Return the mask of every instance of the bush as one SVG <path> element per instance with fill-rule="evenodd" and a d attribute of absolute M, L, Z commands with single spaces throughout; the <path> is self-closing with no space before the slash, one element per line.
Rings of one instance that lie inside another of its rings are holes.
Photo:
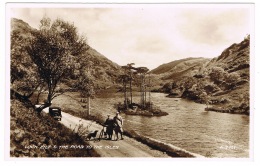
<path fill-rule="evenodd" d="M 163 91 L 169 93 L 172 89 L 172 83 L 169 82 L 169 83 L 164 84 L 163 87 Z"/>
<path fill-rule="evenodd" d="M 231 85 L 232 85 L 239 81 L 240 79 L 240 75 L 238 73 L 234 72 L 232 73 L 230 73 L 226 75 L 225 79 L 226 83 L 227 83 Z"/>
<path fill-rule="evenodd" d="M 221 90 L 216 84 L 212 83 L 208 83 L 204 86 L 204 90 L 209 94 L 217 92 Z"/>
<path fill-rule="evenodd" d="M 226 73 L 226 72 L 223 68 L 219 67 L 213 67 L 211 70 L 211 71 L 209 75 L 211 80 L 217 83 L 224 81 L 224 80 Z"/>

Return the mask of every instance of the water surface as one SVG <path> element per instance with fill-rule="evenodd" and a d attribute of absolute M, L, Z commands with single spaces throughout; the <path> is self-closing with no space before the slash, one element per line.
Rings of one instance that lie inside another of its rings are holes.
<path fill-rule="evenodd" d="M 151 93 L 151 99 L 156 106 L 159 106 L 161 110 L 169 113 L 169 115 L 160 117 L 148 117 L 128 115 L 121 114 L 124 120 L 124 128 L 135 131 L 140 134 L 151 137 L 158 140 L 175 145 L 186 150 L 206 156 L 215 157 L 249 157 L 249 116 L 214 112 L 210 112 L 204 111 L 205 105 L 196 103 L 183 99 L 178 98 L 174 99 L 165 97 L 165 94 L 159 93 Z M 110 94 L 104 97 L 92 100 L 92 114 L 102 114 L 104 119 L 108 113 L 114 115 L 116 111 L 113 107 L 113 104 L 123 100 L 122 94 Z M 138 102 L 139 100 L 138 96 L 134 96 L 133 102 Z"/>

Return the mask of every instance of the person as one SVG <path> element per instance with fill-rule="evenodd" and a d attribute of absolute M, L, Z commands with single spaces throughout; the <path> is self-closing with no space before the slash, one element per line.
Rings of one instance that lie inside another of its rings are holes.
<path fill-rule="evenodd" d="M 111 140 L 112 140 L 113 132 L 114 125 L 113 127 L 114 122 L 112 118 L 110 118 L 110 115 L 107 115 L 107 118 L 104 124 L 106 127 L 105 138 L 107 134 L 108 135 L 108 139 Z"/>
<path fill-rule="evenodd" d="M 114 118 L 114 127 L 116 128 L 114 128 L 116 136 L 116 140 L 118 140 L 118 134 L 119 132 L 121 136 L 121 140 L 123 140 L 123 127 L 122 129 L 123 125 L 123 120 L 121 116 L 120 117 L 119 112 L 117 112 L 115 117 Z"/>

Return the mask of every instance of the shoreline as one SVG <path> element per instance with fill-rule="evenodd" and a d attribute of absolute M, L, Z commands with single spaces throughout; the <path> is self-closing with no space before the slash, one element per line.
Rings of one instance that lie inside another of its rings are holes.
<path fill-rule="evenodd" d="M 225 107 L 223 104 L 221 108 L 216 105 L 209 105 L 209 107 L 204 109 L 206 110 L 204 111 L 209 111 L 223 113 L 233 114 L 244 115 L 250 116 L 250 113 L 248 113 L 244 111 L 245 112 L 239 112 L 235 110 L 241 110 L 241 108 L 237 107 Z M 156 93 L 162 93 L 166 95 L 165 97 L 174 99 L 178 98 L 179 99 L 185 99 L 191 101 L 195 103 L 204 104 L 198 101 L 187 98 L 182 98 L 181 96 L 171 95 L 170 93 L 160 92 L 153 92 Z"/>
<path fill-rule="evenodd" d="M 155 150 L 158 150 L 164 153 L 165 153 L 171 157 L 190 158 L 188 157 L 195 158 L 203 158 L 206 157 L 199 154 L 193 153 L 186 150 L 178 147 L 171 144 L 165 143 L 156 139 L 140 135 L 133 131 L 128 131 L 124 129 L 124 135 L 137 141 Z M 65 113 L 71 114 L 71 115 L 82 119 L 91 121 L 95 122 L 99 125 L 102 125 L 102 120 L 94 116 L 92 116 L 88 118 L 83 116 L 81 118 L 78 113 L 78 115 L 76 115 L 68 111 L 68 112 Z"/>

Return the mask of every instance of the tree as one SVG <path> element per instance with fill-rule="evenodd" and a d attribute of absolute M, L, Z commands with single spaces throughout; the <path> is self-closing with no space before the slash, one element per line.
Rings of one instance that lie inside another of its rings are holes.
<path fill-rule="evenodd" d="M 193 85 L 197 83 L 197 80 L 193 77 L 184 77 L 182 83 L 181 81 L 181 85 L 179 85 L 185 89 L 183 90 L 187 90 L 193 87 Z"/>
<path fill-rule="evenodd" d="M 87 112 L 87 116 L 91 115 L 90 114 L 90 98 L 93 98 L 95 94 L 94 85 L 93 79 L 90 78 L 92 77 L 86 76 L 81 76 L 80 78 L 79 76 L 78 84 L 76 86 L 77 90 L 80 90 L 80 93 L 82 97 L 87 97 L 87 105 L 88 103 Z"/>
<path fill-rule="evenodd" d="M 236 72 L 232 72 L 234 73 L 230 73 L 226 75 L 225 80 L 227 84 L 231 87 L 233 87 L 237 81 L 238 82 L 241 78 L 240 75 Z"/>
<path fill-rule="evenodd" d="M 90 114 L 90 98 L 93 98 L 95 94 L 95 88 L 93 79 L 90 74 L 90 68 L 93 64 L 86 55 L 83 54 L 78 60 L 80 60 L 80 62 L 78 62 L 80 67 L 79 68 L 79 73 L 77 76 L 77 81 L 73 88 L 75 88 L 80 91 L 80 93 L 82 97 L 87 97 L 87 105 L 88 103 L 87 112 L 87 116 L 91 115 Z"/>
<path fill-rule="evenodd" d="M 223 82 L 225 77 L 227 73 L 226 72 L 223 68 L 219 67 L 213 67 L 211 70 L 210 74 L 209 75 L 211 79 L 212 80 L 217 83 L 219 83 Z"/>
<path fill-rule="evenodd" d="M 173 88 L 172 87 L 172 83 L 170 82 L 166 83 L 163 85 L 163 88 L 164 92 L 170 93 Z"/>
<path fill-rule="evenodd" d="M 133 65 L 136 65 L 133 63 L 129 63 L 131 64 L 127 64 L 129 72 L 129 78 L 130 80 L 129 81 L 130 85 L 129 83 L 130 91 L 130 104 L 132 104 L 132 84 L 133 76 L 132 69 L 134 69 Z"/>
<path fill-rule="evenodd" d="M 128 104 L 127 91 L 127 84 L 130 79 L 129 76 L 124 74 L 125 75 L 120 75 L 118 78 L 118 82 L 122 82 L 123 84 L 124 99 L 124 105 L 127 110 L 128 108 L 128 106 L 129 102 Z"/>
<path fill-rule="evenodd" d="M 140 76 L 140 92 L 141 96 L 140 94 L 141 99 L 140 102 L 142 103 L 140 103 L 143 108 L 145 108 L 146 102 L 146 81 L 145 77 L 147 73 L 150 70 L 146 67 L 139 67 L 135 69 L 137 70 L 137 72 Z"/>
<path fill-rule="evenodd" d="M 26 48 L 27 52 L 36 66 L 39 77 L 43 80 L 47 87 L 48 93 L 47 100 L 46 104 L 50 105 L 53 98 L 57 96 L 55 89 L 60 81 L 70 75 L 73 70 L 74 63 L 77 57 L 78 56 L 83 53 L 87 50 L 87 46 L 85 37 L 79 36 L 76 27 L 72 24 L 64 21 L 60 19 L 56 19 L 52 24 L 50 18 L 44 17 L 40 22 L 40 30 L 33 33 L 34 38 L 30 39 L 30 44 Z"/>
<path fill-rule="evenodd" d="M 133 101 L 132 100 L 132 86 L 133 78 L 134 74 L 133 76 L 133 71 L 131 71 L 136 69 L 136 68 L 132 66 L 136 64 L 132 63 L 130 63 L 125 66 L 122 66 L 122 67 L 124 70 L 125 75 L 129 78 L 126 80 L 128 82 L 129 80 L 129 85 L 130 99 L 130 103 L 132 106 Z"/>
<path fill-rule="evenodd" d="M 29 99 L 34 93 L 41 85 L 41 81 L 37 72 L 36 71 L 36 66 L 32 61 L 30 57 L 26 52 L 25 47 L 29 44 L 29 40 L 33 37 L 31 34 L 32 29 L 26 28 L 21 28 L 19 29 L 14 29 L 11 32 L 11 75 L 10 73 L 11 79 L 11 98 L 16 98 L 23 102 L 28 106 L 33 106 L 33 104 Z"/>

